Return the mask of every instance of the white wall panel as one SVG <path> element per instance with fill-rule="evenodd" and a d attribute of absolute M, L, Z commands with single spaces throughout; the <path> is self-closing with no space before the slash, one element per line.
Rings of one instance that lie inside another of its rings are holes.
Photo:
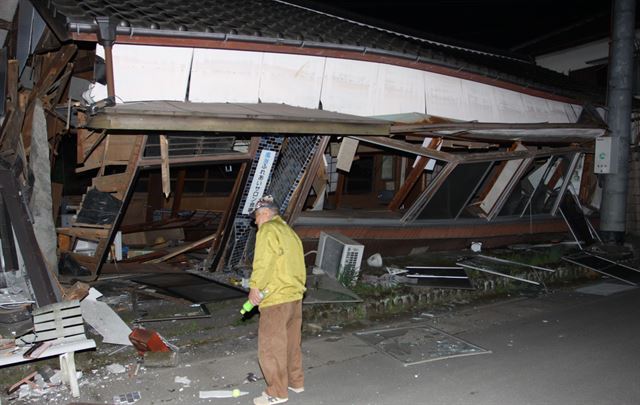
<path fill-rule="evenodd" d="M 260 101 L 265 102 L 284 103 L 295 106 L 311 108 L 317 108 L 319 103 L 325 62 L 325 58 L 320 57 L 296 55 L 265 53 L 262 60 L 259 93 Z"/>
<path fill-rule="evenodd" d="M 378 92 L 378 78 L 379 64 L 375 63 L 327 58 L 321 100 L 325 110 L 365 116 L 375 115 L 375 97 Z"/>
<path fill-rule="evenodd" d="M 549 107 L 549 111 L 547 120 L 550 122 L 565 123 L 572 122 L 567 114 L 567 110 L 566 109 L 567 103 L 551 100 L 546 100 Z"/>
<path fill-rule="evenodd" d="M 523 94 L 522 99 L 524 107 L 524 115 L 528 118 L 528 122 L 545 122 L 549 121 L 550 107 L 546 99 L 541 98 Z"/>
<path fill-rule="evenodd" d="M 130 101 L 163 100 L 185 100 L 189 71 L 193 49 L 187 48 L 114 44 L 113 49 L 114 84 L 117 102 Z M 106 90 L 96 86 L 96 90 L 92 95 L 97 100 L 106 97 Z M 97 45 L 97 54 L 104 58 L 104 47 Z"/>
<path fill-rule="evenodd" d="M 226 50 L 126 45 L 116 44 L 114 48 L 114 71 L 116 93 L 119 101 L 164 100 L 184 100 L 191 66 L 191 81 L 188 100 L 195 102 L 275 102 L 316 109 L 320 100 L 325 110 L 365 116 L 399 114 L 415 112 L 463 120 L 475 120 L 486 122 L 575 122 L 581 110 L 580 106 L 550 100 L 467 80 L 429 72 L 378 63 L 309 56 Z M 95 100 L 106 98 L 106 89 L 97 85 L 92 93 Z M 104 49 L 98 45 L 98 54 L 104 56 Z"/>
<path fill-rule="evenodd" d="M 483 122 L 497 122 L 499 118 L 497 113 L 493 96 L 493 87 L 488 85 L 467 80 L 462 80 L 462 106 L 460 114 L 465 117 L 461 119 L 471 120 L 475 120 Z"/>
<path fill-rule="evenodd" d="M 494 87 L 493 90 L 493 99 L 495 103 L 495 108 L 494 110 L 497 115 L 497 121 L 502 122 L 512 122 L 516 123 L 523 122 L 530 122 L 530 118 L 525 113 L 525 108 L 521 93 L 515 92 L 510 90 Z"/>
<path fill-rule="evenodd" d="M 195 102 L 243 102 L 254 103 L 258 101 L 259 91 L 260 72 L 263 54 L 258 52 L 252 52 L 210 49 L 198 49 L 194 51 L 189 100 Z"/>
<path fill-rule="evenodd" d="M 387 65 L 379 65 L 378 74 L 378 84 L 375 88 L 374 102 L 373 107 L 375 115 L 392 114 L 414 112 L 425 113 L 424 76 L 421 71 L 402 67 Z"/>
<path fill-rule="evenodd" d="M 462 98 L 463 96 L 461 79 L 433 73 L 423 72 L 424 82 L 424 88 L 426 100 L 426 114 L 454 118 L 465 120 L 468 119 L 468 112 L 462 110 L 463 105 Z"/>

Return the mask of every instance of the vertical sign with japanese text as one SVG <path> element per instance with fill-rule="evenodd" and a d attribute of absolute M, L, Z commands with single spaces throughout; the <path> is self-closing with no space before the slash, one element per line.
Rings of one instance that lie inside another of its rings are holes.
<path fill-rule="evenodd" d="M 258 199 L 260 199 L 263 195 L 268 181 L 275 158 L 276 152 L 268 150 L 262 150 L 251 184 L 247 199 L 241 214 L 248 215 L 253 209 Z"/>

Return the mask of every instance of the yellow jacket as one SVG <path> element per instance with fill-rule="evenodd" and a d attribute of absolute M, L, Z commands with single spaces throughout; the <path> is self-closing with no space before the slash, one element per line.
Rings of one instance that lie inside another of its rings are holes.
<path fill-rule="evenodd" d="M 270 220 L 262 224 L 257 231 L 252 273 L 249 284 L 250 288 L 257 288 L 261 291 L 266 291 L 265 297 L 260 304 L 262 308 L 274 305 L 298 300 L 302 298 L 305 290 L 306 274 L 302 244 L 299 238 L 280 216 L 276 215 Z"/>

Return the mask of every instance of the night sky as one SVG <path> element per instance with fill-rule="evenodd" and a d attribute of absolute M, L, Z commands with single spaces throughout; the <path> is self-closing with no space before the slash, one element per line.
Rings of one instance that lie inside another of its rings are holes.
<path fill-rule="evenodd" d="M 609 32 L 611 2 L 607 0 L 425 0 L 397 0 L 393 1 L 371 0 L 347 0 L 343 1 L 323 0 L 310 1 L 297 0 L 292 2 L 324 8 L 324 11 L 339 13 L 340 8 L 360 20 L 364 19 L 375 25 L 384 25 L 407 33 L 433 35 L 504 50 L 510 50 L 530 54 L 543 53 L 552 50 L 560 45 L 570 46 L 578 40 L 607 36 Z M 532 40 L 547 36 L 559 30 L 563 32 L 525 47 L 521 46 Z M 570 26 L 572 33 L 566 33 Z"/>

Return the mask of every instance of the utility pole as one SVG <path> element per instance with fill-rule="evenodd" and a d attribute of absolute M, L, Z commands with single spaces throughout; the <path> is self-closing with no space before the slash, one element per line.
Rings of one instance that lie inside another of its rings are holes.
<path fill-rule="evenodd" d="M 604 174 L 604 182 L 603 197 L 600 213 L 601 220 L 600 225 L 603 240 L 607 243 L 620 243 L 624 242 L 626 215 L 626 207 L 628 190 L 632 97 L 634 60 L 635 18 L 636 0 L 613 0 L 612 26 L 609 59 L 607 103 L 608 110 L 607 119 L 611 140 L 611 157 L 612 163 L 615 168 L 610 174 Z"/>

